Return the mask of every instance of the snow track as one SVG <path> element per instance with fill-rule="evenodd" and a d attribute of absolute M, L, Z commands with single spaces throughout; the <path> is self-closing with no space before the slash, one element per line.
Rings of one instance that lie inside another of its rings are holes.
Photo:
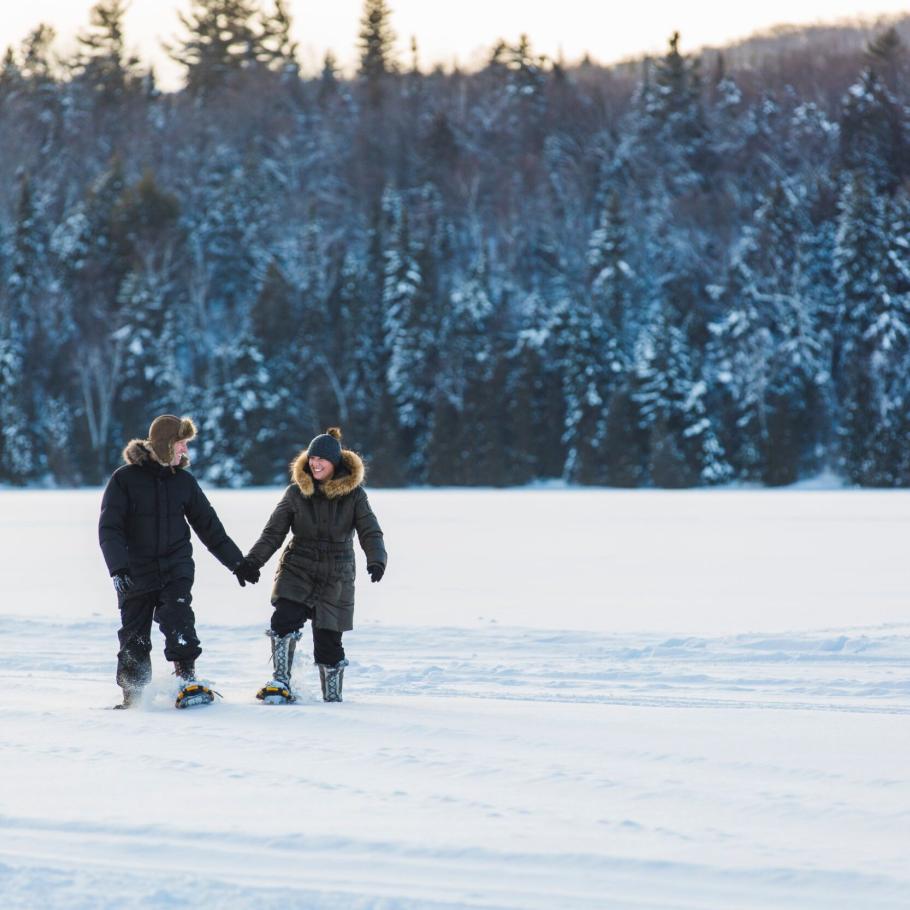
<path fill-rule="evenodd" d="M 155 680 L 141 709 L 126 713 L 102 710 L 117 694 L 111 680 L 112 618 L 72 622 L 0 618 L 3 811 L 0 815 L 0 883 L 5 907 L 164 907 L 191 894 L 198 905 L 234 908 L 347 907 L 373 910 L 639 908 L 904 907 L 910 881 L 898 832 L 910 826 L 910 791 L 905 770 L 910 694 L 904 657 L 910 647 L 910 627 L 892 626 L 773 636 L 669 639 L 655 635 L 617 636 L 505 628 L 419 629 L 373 626 L 352 635 L 344 705 L 321 703 L 315 669 L 305 662 L 296 669 L 302 704 L 271 708 L 257 704 L 252 694 L 267 673 L 262 627 L 208 626 L 202 668 L 225 698 L 214 707 L 176 713 L 171 706 L 172 679 L 156 653 Z"/>
<path fill-rule="evenodd" d="M 370 497 L 390 540 L 391 566 L 381 585 L 371 585 L 358 564 L 358 630 L 344 637 L 349 659 L 343 704 L 323 704 L 306 637 L 295 667 L 296 706 L 262 706 L 253 695 L 268 677 L 268 584 L 244 589 L 198 546 L 194 605 L 204 652 L 197 669 L 225 697 L 213 706 L 174 711 L 175 684 L 154 631 L 154 680 L 137 711 L 113 711 L 117 615 L 95 540 L 99 491 L 0 492 L 0 545 L 16 557 L 16 573 L 4 573 L 0 604 L 0 909 L 5 910 L 171 910 L 176 906 L 246 910 L 908 910 L 910 818 L 910 634 L 905 557 L 910 495 L 871 493 L 531 491 L 373 491 Z M 269 491 L 211 491 L 212 501 L 242 548 L 250 545 L 279 494 Z"/>

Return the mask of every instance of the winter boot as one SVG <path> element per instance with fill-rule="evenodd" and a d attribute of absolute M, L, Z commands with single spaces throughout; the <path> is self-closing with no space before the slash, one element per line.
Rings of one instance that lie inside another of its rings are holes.
<path fill-rule="evenodd" d="M 344 668 L 350 663 L 344 658 L 334 665 L 318 664 L 323 697 L 324 702 L 342 702 L 342 691 Z"/>
<path fill-rule="evenodd" d="M 139 703 L 141 699 L 142 687 L 123 687 L 123 699 L 122 703 L 115 705 L 114 709 L 130 709 Z"/>
<path fill-rule="evenodd" d="M 152 671 L 149 653 L 151 647 L 147 639 L 129 641 L 118 654 L 118 663 L 116 681 L 123 693 L 123 702 L 115 707 L 119 709 L 126 709 L 134 707 L 140 703 L 143 690 L 151 681 Z"/>
<path fill-rule="evenodd" d="M 187 708 L 192 706 L 209 704 L 214 701 L 214 694 L 212 690 L 202 683 L 198 682 L 195 677 L 194 660 L 174 660 L 175 675 L 183 681 L 176 698 L 175 707 L 180 708 Z"/>
<path fill-rule="evenodd" d="M 291 671 L 297 642 L 301 636 L 301 632 L 297 631 L 280 636 L 272 630 L 267 630 L 266 634 L 271 638 L 271 652 L 273 667 L 273 678 L 258 691 L 256 697 L 266 704 L 287 704 L 292 703 L 296 700 L 290 686 Z"/>

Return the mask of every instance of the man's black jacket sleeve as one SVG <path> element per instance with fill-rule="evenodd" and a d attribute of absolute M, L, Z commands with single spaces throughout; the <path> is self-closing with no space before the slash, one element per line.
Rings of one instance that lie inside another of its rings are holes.
<path fill-rule="evenodd" d="M 120 570 L 129 569 L 129 559 L 126 532 L 126 524 L 129 507 L 129 498 L 125 490 L 121 485 L 117 472 L 110 479 L 103 495 L 99 524 L 99 541 L 108 570 L 111 575 Z"/>
<path fill-rule="evenodd" d="M 232 570 L 240 563 L 243 557 L 240 550 L 226 532 L 213 507 L 199 486 L 196 480 L 192 477 L 193 489 L 187 508 L 186 518 L 201 541 L 223 565 Z"/>

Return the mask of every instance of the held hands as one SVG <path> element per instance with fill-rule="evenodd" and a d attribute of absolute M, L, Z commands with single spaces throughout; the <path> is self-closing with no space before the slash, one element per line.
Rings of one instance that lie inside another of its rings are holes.
<path fill-rule="evenodd" d="M 379 563 L 371 563 L 367 565 L 367 570 L 373 583 L 379 582 L 382 578 L 385 570 L 383 565 Z"/>
<path fill-rule="evenodd" d="M 258 582 L 260 578 L 260 570 L 248 557 L 244 557 L 239 564 L 235 567 L 233 571 L 241 587 L 245 586 L 247 582 L 254 584 Z"/>
<path fill-rule="evenodd" d="M 121 596 L 125 595 L 133 585 L 133 581 L 128 570 L 124 569 L 113 573 L 112 580 L 116 593 Z"/>

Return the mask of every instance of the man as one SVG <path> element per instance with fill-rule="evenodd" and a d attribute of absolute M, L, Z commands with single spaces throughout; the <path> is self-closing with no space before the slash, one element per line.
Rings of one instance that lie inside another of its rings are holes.
<path fill-rule="evenodd" d="M 212 690 L 195 680 L 195 661 L 201 652 L 191 605 L 194 574 L 190 527 L 219 561 L 235 573 L 241 586 L 258 581 L 259 571 L 247 563 L 227 533 L 193 475 L 185 470 L 189 463 L 187 443 L 197 435 L 193 420 L 164 414 L 153 421 L 146 440 L 133 439 L 122 452 L 125 463 L 113 473 L 104 492 L 99 523 L 99 538 L 102 552 L 117 593 L 122 625 L 119 634 L 117 681 L 123 691 L 122 709 L 135 705 L 151 678 L 151 625 L 154 618 L 165 637 L 165 658 L 174 663 L 175 673 L 182 682 L 175 704 L 179 708 L 214 701 Z"/>

